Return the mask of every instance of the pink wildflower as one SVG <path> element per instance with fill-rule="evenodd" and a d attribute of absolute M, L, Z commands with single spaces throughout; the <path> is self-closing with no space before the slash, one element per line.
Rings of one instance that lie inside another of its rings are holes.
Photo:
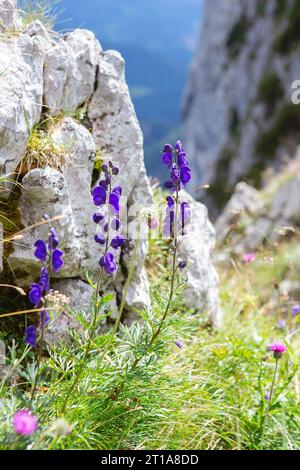
<path fill-rule="evenodd" d="M 28 410 L 21 410 L 16 413 L 13 418 L 13 425 L 16 432 L 16 433 L 24 436 L 28 436 L 35 432 L 37 429 L 38 425 L 37 418 Z"/>
<path fill-rule="evenodd" d="M 248 264 L 249 263 L 254 262 L 256 258 L 256 254 L 254 253 L 245 253 L 243 256 L 243 262 Z"/>
<path fill-rule="evenodd" d="M 287 350 L 286 346 L 282 343 L 272 343 L 268 348 L 268 350 L 273 352 L 274 354 L 274 358 L 279 359 L 281 358 L 286 351 Z"/>

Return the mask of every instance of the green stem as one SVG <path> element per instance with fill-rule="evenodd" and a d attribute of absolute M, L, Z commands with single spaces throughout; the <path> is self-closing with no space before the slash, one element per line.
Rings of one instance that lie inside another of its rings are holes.
<path fill-rule="evenodd" d="M 113 336 L 117 333 L 122 316 L 124 309 L 127 296 L 130 283 L 132 279 L 135 263 L 137 252 L 139 242 L 138 238 L 135 243 L 135 245 L 129 269 L 128 274 L 123 293 L 122 301 L 119 309 L 117 318 L 112 332 L 112 336 Z"/>
<path fill-rule="evenodd" d="M 98 304 L 99 292 L 103 274 L 103 267 L 99 273 L 96 287 L 95 300 L 94 312 L 92 325 L 89 333 L 89 337 L 85 349 L 84 354 L 77 372 L 75 376 L 74 380 L 67 391 L 60 413 L 62 415 L 64 414 L 69 400 L 78 383 L 84 369 L 83 366 L 90 352 L 92 343 L 94 336 L 97 322 Z"/>
<path fill-rule="evenodd" d="M 278 367 L 278 363 L 279 361 L 277 358 L 276 361 L 274 373 L 272 382 L 270 392 L 268 399 L 268 406 L 266 412 L 266 416 L 268 416 L 270 410 L 271 402 L 273 394 L 275 382 Z"/>

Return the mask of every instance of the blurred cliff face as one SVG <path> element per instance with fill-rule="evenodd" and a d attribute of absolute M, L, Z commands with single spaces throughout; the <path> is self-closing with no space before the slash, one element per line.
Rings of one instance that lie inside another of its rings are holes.
<path fill-rule="evenodd" d="M 145 139 L 145 157 L 148 171 L 151 175 L 160 176 L 159 158 L 161 146 L 167 140 L 174 140 L 169 135 L 174 133 L 178 137 L 181 116 L 180 109 L 183 90 L 186 82 L 188 69 L 197 41 L 201 16 L 201 8 L 202 0 L 89 0 L 83 2 L 74 2 L 74 0 L 62 0 L 61 4 L 65 11 L 59 16 L 58 29 L 81 27 L 91 29 L 96 35 L 105 49 L 119 49 L 126 61 L 126 77 Z M 65 21 L 70 17 L 72 21 Z"/>
<path fill-rule="evenodd" d="M 197 194 L 204 198 L 213 212 L 217 213 L 231 194 L 235 184 L 239 179 L 244 179 L 257 186 L 261 185 L 262 171 L 270 166 L 277 169 L 286 154 L 293 155 L 300 142 L 300 106 L 297 97 L 297 80 L 300 80 L 300 63 L 299 59 L 300 45 L 300 0 L 247 0 L 236 2 L 228 0 L 204 0 L 204 23 L 198 48 L 194 58 L 184 98 L 185 140 L 187 150 L 198 178 L 198 184 L 209 183 L 211 188 L 204 194 Z"/>

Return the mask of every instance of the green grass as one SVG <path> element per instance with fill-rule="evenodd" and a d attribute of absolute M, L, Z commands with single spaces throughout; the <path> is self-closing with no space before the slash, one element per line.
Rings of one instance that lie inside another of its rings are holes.
<path fill-rule="evenodd" d="M 225 268 L 220 266 L 221 297 L 224 313 L 224 326 L 218 333 L 205 327 L 205 313 L 196 315 L 186 309 L 179 296 L 173 307 L 173 315 L 155 349 L 145 358 L 134 372 L 129 371 L 135 352 L 142 350 L 152 322 L 143 313 L 144 322 L 121 331 L 118 339 L 114 339 L 108 353 L 103 358 L 103 350 L 111 339 L 110 334 L 97 336 L 77 390 L 72 394 L 64 418 L 73 429 L 71 434 L 63 435 L 64 426 L 56 421 L 64 397 L 75 369 L 82 356 L 85 332 L 74 334 L 74 346 L 70 348 L 64 345 L 51 349 L 49 357 L 44 359 L 41 387 L 32 405 L 34 412 L 39 416 L 40 428 L 33 438 L 14 440 L 10 419 L 16 409 L 28 407 L 29 392 L 34 379 L 33 354 L 28 354 L 21 370 L 20 385 L 9 387 L 7 383 L 1 391 L 0 422 L 0 448 L 5 449 L 13 447 L 22 448 L 31 443 L 35 449 L 220 449 L 236 450 L 243 449 L 300 449 L 299 374 L 298 365 L 299 335 L 290 336 L 289 329 L 296 326 L 291 314 L 292 299 L 279 299 L 274 303 L 269 300 L 277 294 L 276 287 L 289 273 L 289 278 L 300 279 L 299 244 L 295 239 L 294 243 L 284 243 L 273 249 L 259 252 L 256 262 L 246 266 L 234 258 Z M 164 306 L 164 295 L 167 291 L 167 245 L 162 251 L 159 242 L 153 241 L 148 266 L 152 283 L 155 316 L 160 319 Z M 288 353 L 281 361 L 271 411 L 263 432 L 263 418 L 267 404 L 263 397 L 269 390 L 274 368 L 274 358 L 265 350 L 273 340 L 283 340 L 288 346 Z M 288 321 L 286 331 L 276 329 L 276 321 L 283 318 Z M 74 312 L 81 322 L 86 326 L 86 317 Z M 180 339 L 184 347 L 180 350 L 173 342 Z"/>

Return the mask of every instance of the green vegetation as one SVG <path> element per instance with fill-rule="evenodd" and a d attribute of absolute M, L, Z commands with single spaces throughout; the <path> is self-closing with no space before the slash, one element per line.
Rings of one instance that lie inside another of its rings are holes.
<path fill-rule="evenodd" d="M 274 43 L 273 46 L 274 51 L 282 54 L 286 54 L 290 53 L 293 49 L 299 45 L 300 41 L 300 30 L 299 26 L 300 22 L 300 0 L 294 0 L 293 4 L 288 13 L 288 24 L 284 30 L 279 34 Z"/>
<path fill-rule="evenodd" d="M 260 136 L 256 144 L 256 153 L 267 160 L 272 159 L 274 156 L 276 151 L 281 144 L 289 147 L 289 139 L 291 138 L 293 142 L 298 141 L 300 137 L 300 111 L 299 107 L 292 104 L 286 103 L 279 111 L 273 123 L 271 128 Z"/>
<path fill-rule="evenodd" d="M 18 370 L 21 379 L 18 387 L 11 388 L 8 381 L 1 386 L 0 449 L 15 447 L 21 448 L 31 442 L 34 449 L 226 449 L 230 450 L 253 449 L 300 449 L 300 419 L 298 389 L 299 373 L 297 351 L 299 344 L 299 333 L 290 335 L 290 329 L 296 325 L 291 313 L 292 300 L 280 299 L 274 304 L 269 299 L 276 294 L 275 286 L 283 280 L 288 272 L 292 278 L 300 279 L 299 244 L 295 241 L 261 252 L 253 264 L 245 266 L 236 258 L 227 269 L 219 268 L 221 275 L 221 293 L 225 323 L 221 332 L 214 332 L 205 327 L 205 317 L 187 311 L 179 295 L 173 309 L 174 315 L 164 331 L 161 341 L 151 356 L 132 373 L 129 366 L 136 351 L 141 350 L 150 320 L 141 312 L 144 322 L 121 330 L 107 356 L 101 358 L 101 352 L 111 339 L 109 333 L 96 337 L 79 385 L 72 395 L 63 421 L 57 421 L 57 414 L 74 371 L 74 364 L 81 362 L 84 339 L 84 331 L 75 335 L 73 347 L 62 345 L 49 350 L 49 356 L 43 359 L 42 382 L 33 404 L 33 409 L 39 416 L 39 430 L 32 437 L 15 440 L 11 430 L 11 416 L 14 410 L 26 407 L 34 376 L 35 366 L 33 353 L 28 354 L 23 368 L 17 362 L 25 348 L 13 348 L 11 352 L 11 374 Z M 267 405 L 264 395 L 268 393 L 274 370 L 274 360 L 270 354 L 266 354 L 266 348 L 272 340 L 283 340 L 288 346 L 287 356 L 281 359 L 277 383 L 267 427 L 263 433 L 262 424 Z M 153 288 L 154 313 L 157 318 L 161 315 L 167 283 L 166 258 L 153 240 L 150 256 L 151 266 L 157 255 L 156 283 L 160 285 L 162 292 L 159 296 L 157 286 Z M 287 329 L 276 329 L 276 321 L 283 318 L 287 320 Z M 86 318 L 81 312 L 71 312 L 86 327 Z M 180 339 L 184 344 L 181 350 L 173 343 Z"/>
<path fill-rule="evenodd" d="M 230 58 L 235 59 L 239 54 L 240 49 L 245 42 L 247 34 L 249 27 L 249 21 L 246 15 L 242 14 L 238 21 L 234 24 L 229 34 L 226 42 L 226 46 L 229 52 Z"/>
<path fill-rule="evenodd" d="M 265 104 L 267 113 L 267 115 L 271 115 L 274 111 L 278 103 L 284 96 L 284 92 L 281 81 L 277 75 L 273 72 L 269 72 L 264 75 L 259 83 L 258 88 L 258 99 Z"/>
<path fill-rule="evenodd" d="M 287 5 L 287 0 L 276 0 L 274 11 L 274 16 L 279 19 L 281 19 L 284 14 L 286 13 Z"/>

